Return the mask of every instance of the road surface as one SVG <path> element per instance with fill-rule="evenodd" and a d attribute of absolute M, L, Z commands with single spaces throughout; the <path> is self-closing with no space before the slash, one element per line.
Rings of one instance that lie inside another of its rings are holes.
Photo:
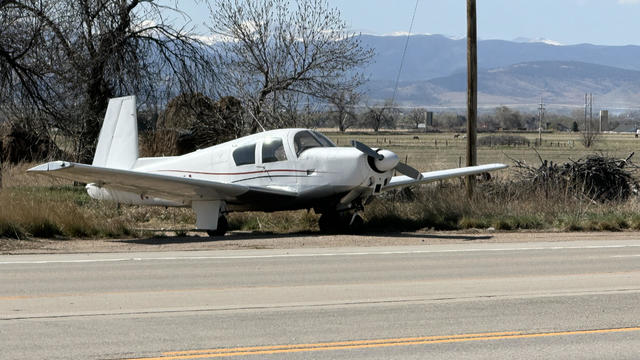
<path fill-rule="evenodd" d="M 425 359 L 484 359 L 507 358 L 530 359 L 640 359 L 640 241 L 627 240 L 512 243 L 476 243 L 410 246 L 153 252 L 125 253 L 22 255 L 0 256 L 0 359 L 191 359 L 214 358 L 247 359 Z"/>

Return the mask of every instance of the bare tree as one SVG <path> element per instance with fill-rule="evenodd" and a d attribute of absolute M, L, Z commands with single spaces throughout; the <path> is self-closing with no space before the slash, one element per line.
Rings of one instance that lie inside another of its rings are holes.
<path fill-rule="evenodd" d="M 188 22 L 188 18 L 175 7 L 156 0 L 1 0 L 3 9 L 0 21 L 8 21 L 11 37 L 15 34 L 27 44 L 21 51 L 13 49 L 10 53 L 15 62 L 9 70 L 1 69 L 3 75 L 19 81 L 9 81 L 18 89 L 17 98 L 27 95 L 32 105 L 44 110 L 51 124 L 75 141 L 75 152 L 78 160 L 87 161 L 91 158 L 100 127 L 102 117 L 110 97 L 136 93 L 142 102 L 156 103 L 169 97 L 170 93 L 195 90 L 201 82 L 211 79 L 213 66 L 209 52 L 193 31 L 179 24 L 170 14 L 176 15 Z M 6 49 L 6 38 L 3 30 L 0 45 Z"/>
<path fill-rule="evenodd" d="M 354 124 L 357 120 L 357 115 L 355 111 L 355 107 L 358 103 L 360 99 L 360 94 L 353 90 L 346 91 L 342 90 L 331 94 L 328 99 L 329 103 L 333 105 L 334 109 L 332 112 L 332 117 L 335 124 L 338 128 L 340 132 L 343 132 Z"/>
<path fill-rule="evenodd" d="M 522 127 L 522 115 L 517 111 L 513 110 L 506 106 L 500 106 L 495 109 L 495 116 L 497 121 L 501 124 L 504 129 L 517 129 Z"/>
<path fill-rule="evenodd" d="M 413 109 L 407 116 L 408 123 L 415 129 L 417 129 L 418 128 L 420 124 L 425 124 L 426 120 L 426 118 L 427 110 L 423 108 L 419 108 L 417 109 Z"/>
<path fill-rule="evenodd" d="M 581 142 L 585 148 L 589 148 L 598 142 L 600 135 L 598 131 L 598 128 L 593 120 L 589 118 L 589 117 L 585 109 L 574 109 L 571 114 L 571 118 L 574 119 L 576 131 L 580 130 L 581 138 Z"/>
<path fill-rule="evenodd" d="M 595 123 L 589 119 L 587 121 L 586 128 L 581 131 L 582 139 L 582 143 L 585 148 L 589 148 L 593 146 L 593 145 L 599 141 L 600 135 L 599 131 L 598 131 Z"/>
<path fill-rule="evenodd" d="M 395 126 L 395 122 L 392 105 L 390 100 L 388 100 L 381 106 L 369 107 L 367 112 L 363 115 L 366 123 L 370 127 L 375 131 L 373 132 L 378 132 L 381 127 L 387 127 L 392 128 Z"/>
<path fill-rule="evenodd" d="M 258 120 L 268 127 L 274 126 L 265 110 L 270 105 L 278 105 L 278 97 L 285 97 L 287 93 L 296 93 L 324 99 L 337 92 L 354 90 L 363 81 L 363 77 L 354 70 L 368 62 L 372 55 L 372 50 L 364 48 L 357 37 L 350 33 L 338 10 L 329 8 L 326 0 L 299 0 L 292 6 L 285 0 L 216 0 L 210 8 L 210 29 L 219 39 L 215 47 L 218 51 L 218 59 L 226 77 L 224 83 L 229 94 L 239 97 L 245 104 L 245 108 Z M 257 130 L 258 124 L 254 122 L 251 131 Z"/>
<path fill-rule="evenodd" d="M 19 2 L 11 0 L 0 0 L 0 49 L 0 113 L 8 114 L 11 110 L 22 107 L 26 103 L 33 102 L 42 103 L 44 91 L 41 84 L 45 74 L 41 66 L 31 66 L 38 61 L 36 49 L 42 45 L 41 29 L 44 25 L 41 19 L 31 17 L 19 8 Z"/>

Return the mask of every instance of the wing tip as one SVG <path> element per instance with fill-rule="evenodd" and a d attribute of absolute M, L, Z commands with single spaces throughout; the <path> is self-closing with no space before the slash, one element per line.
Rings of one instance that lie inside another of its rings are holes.
<path fill-rule="evenodd" d="M 489 168 L 492 170 L 496 170 L 508 168 L 509 166 L 509 165 L 502 163 L 493 163 L 489 164 L 481 165 Z"/>
<path fill-rule="evenodd" d="M 53 161 L 51 162 L 50 162 L 38 165 L 27 170 L 27 172 L 45 172 L 59 170 L 65 168 L 71 167 L 71 163 L 63 161 Z"/>

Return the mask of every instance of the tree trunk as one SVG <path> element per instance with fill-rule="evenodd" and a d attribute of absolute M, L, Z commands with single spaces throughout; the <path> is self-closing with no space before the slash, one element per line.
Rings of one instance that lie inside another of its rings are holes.
<path fill-rule="evenodd" d="M 2 165 L 4 156 L 3 143 L 1 139 L 0 140 L 0 189 L 2 189 Z"/>
<path fill-rule="evenodd" d="M 87 90 L 87 100 L 85 104 L 85 113 L 82 119 L 83 124 L 78 143 L 78 151 L 77 153 L 78 161 L 84 163 L 91 163 L 94 156 L 102 122 L 101 120 L 108 105 L 109 99 L 113 96 L 108 84 L 103 78 L 104 71 L 102 70 L 100 65 L 99 65 L 91 71 L 92 77 Z"/>

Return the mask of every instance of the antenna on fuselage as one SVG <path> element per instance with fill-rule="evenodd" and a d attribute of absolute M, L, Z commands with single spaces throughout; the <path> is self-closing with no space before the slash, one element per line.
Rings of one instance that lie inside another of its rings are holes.
<path fill-rule="evenodd" d="M 262 130 L 262 132 L 265 132 L 266 131 L 262 124 L 260 122 L 256 117 L 251 111 L 248 111 L 248 112 L 254 120 L 260 127 Z"/>

